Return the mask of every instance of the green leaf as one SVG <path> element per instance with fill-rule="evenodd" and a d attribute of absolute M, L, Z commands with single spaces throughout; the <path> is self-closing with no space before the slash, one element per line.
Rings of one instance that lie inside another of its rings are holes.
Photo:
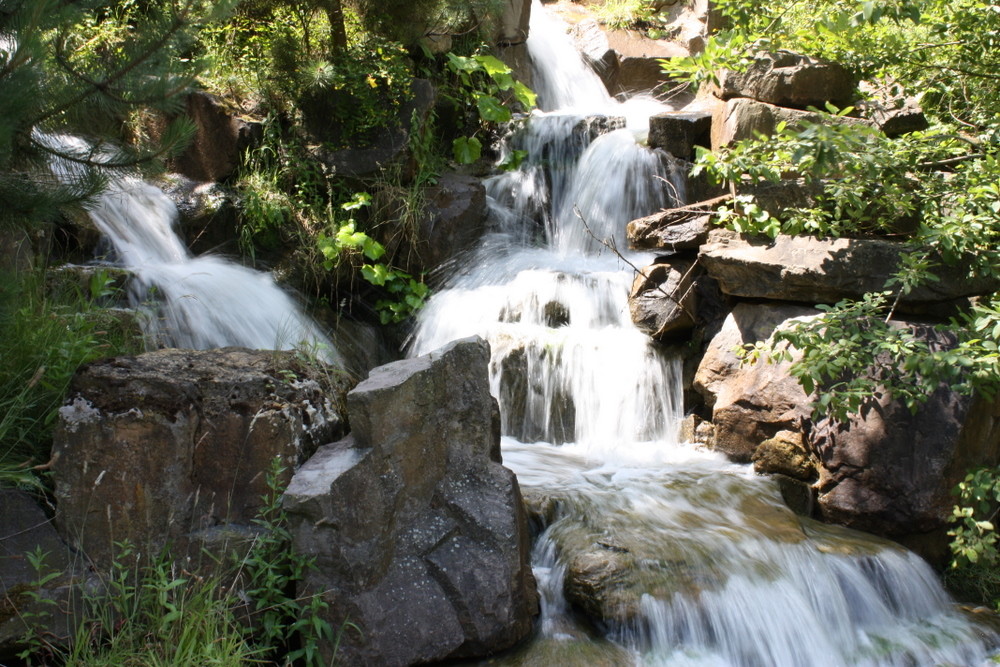
<path fill-rule="evenodd" d="M 496 98 L 489 95 L 481 94 L 477 96 L 477 106 L 481 117 L 486 121 L 502 123 L 507 122 L 511 119 L 512 115 L 510 110 L 506 107 Z"/>
<path fill-rule="evenodd" d="M 519 81 L 514 82 L 513 90 L 515 97 L 526 109 L 532 109 L 536 106 L 537 100 L 537 95 L 526 85 Z"/>
<path fill-rule="evenodd" d="M 459 137 L 453 141 L 453 151 L 456 161 L 462 164 L 470 164 L 478 160 L 481 155 L 482 146 L 480 141 L 475 137 Z"/>

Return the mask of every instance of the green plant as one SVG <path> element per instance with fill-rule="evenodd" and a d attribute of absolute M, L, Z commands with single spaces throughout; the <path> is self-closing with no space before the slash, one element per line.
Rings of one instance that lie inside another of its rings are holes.
<path fill-rule="evenodd" d="M 261 653 L 246 641 L 232 611 L 232 599 L 223 594 L 220 579 L 204 578 L 180 571 L 165 552 L 155 559 L 145 561 L 129 543 L 119 543 L 111 572 L 102 577 L 96 587 L 80 588 L 82 616 L 74 619 L 75 630 L 68 646 L 52 641 L 33 625 L 28 637 L 27 649 L 19 656 L 30 664 L 59 664 L 85 666 L 136 665 L 160 666 L 185 665 L 222 665 L 241 666 L 257 660 Z M 43 556 L 37 552 L 29 557 L 38 574 L 38 589 L 63 573 L 45 571 Z"/>
<path fill-rule="evenodd" d="M 350 217 L 345 221 L 335 223 L 335 231 L 330 234 L 322 232 L 317 237 L 318 246 L 325 259 L 324 268 L 331 270 L 347 257 L 359 255 L 370 261 L 360 264 L 361 274 L 366 281 L 375 286 L 384 288 L 390 297 L 377 300 L 375 308 L 379 311 L 382 324 L 398 323 L 409 317 L 422 307 L 429 291 L 424 282 L 401 270 L 377 261 L 385 255 L 385 247 L 364 232 L 358 230 L 354 218 Z M 371 196 L 366 193 L 357 193 L 354 199 L 341 205 L 342 211 L 353 212 L 371 204 Z"/>
<path fill-rule="evenodd" d="M 959 498 L 952 512 L 952 528 L 948 534 L 952 539 L 950 546 L 952 559 L 945 576 L 947 584 L 960 595 L 970 600 L 989 603 L 1000 610 L 1000 552 L 997 547 L 998 539 L 995 522 L 1000 505 L 1000 469 L 977 468 L 970 471 L 951 493 Z"/>
<path fill-rule="evenodd" d="M 320 594 L 302 598 L 295 595 L 295 586 L 304 580 L 306 572 L 313 567 L 313 560 L 302 556 L 291 548 L 291 535 L 287 526 L 287 518 L 281 506 L 281 479 L 285 472 L 279 458 L 274 458 L 266 478 L 269 491 L 262 499 L 262 505 L 259 515 L 255 520 L 259 533 L 248 553 L 240 559 L 239 566 L 244 584 L 243 595 L 250 601 L 250 621 L 256 645 L 270 656 L 284 656 L 285 665 L 300 661 L 309 666 L 322 664 L 320 645 L 322 641 L 336 642 L 332 627 L 322 614 L 328 605 Z"/>
<path fill-rule="evenodd" d="M 479 160 L 482 150 L 482 142 L 475 134 L 486 124 L 496 124 L 510 122 L 513 112 L 501 99 L 502 94 L 508 92 L 523 108 L 530 110 L 535 106 L 536 96 L 528 87 L 513 78 L 511 69 L 500 60 L 490 55 L 476 54 L 468 57 L 447 53 L 447 66 L 453 77 L 453 86 L 456 93 L 453 98 L 470 109 L 475 119 L 476 131 L 472 135 L 455 138 L 453 145 L 454 159 L 461 164 L 469 164 Z"/>
<path fill-rule="evenodd" d="M 138 352 L 143 348 L 138 332 L 120 312 L 96 305 L 94 297 L 113 305 L 117 290 L 111 287 L 109 272 L 97 271 L 89 278 L 87 288 L 62 278 L 70 287 L 59 290 L 49 287 L 44 270 L 33 273 L 4 276 L 0 290 L 0 356 L 5 361 L 0 367 L 0 485 L 35 486 L 39 483 L 38 473 L 49 459 L 53 429 L 71 379 L 80 365 L 103 356 Z"/>

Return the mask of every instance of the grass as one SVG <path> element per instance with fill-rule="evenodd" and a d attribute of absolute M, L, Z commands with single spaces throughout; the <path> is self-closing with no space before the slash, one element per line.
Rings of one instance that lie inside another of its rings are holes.
<path fill-rule="evenodd" d="M 142 348 L 142 339 L 121 312 L 98 305 L 99 301 L 113 303 L 119 290 L 111 286 L 110 274 L 97 271 L 85 286 L 68 281 L 59 289 L 53 290 L 44 271 L 32 273 L 0 276 L 0 373 L 0 485 L 30 487 L 39 486 L 38 471 L 49 459 L 57 411 L 62 404 L 74 373 L 84 363 L 106 356 L 139 352 Z"/>

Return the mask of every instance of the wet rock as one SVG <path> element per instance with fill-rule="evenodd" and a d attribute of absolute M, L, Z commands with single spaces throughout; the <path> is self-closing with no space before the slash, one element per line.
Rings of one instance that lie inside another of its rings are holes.
<path fill-rule="evenodd" d="M 324 447 L 297 472 L 283 498 L 297 552 L 316 558 L 316 569 L 308 574 L 301 594 L 322 594 L 329 604 L 326 617 L 336 629 L 352 622 L 359 631 L 346 631 L 337 647 L 336 660 L 348 664 L 406 665 L 455 658 L 487 655 L 510 647 L 530 633 L 538 604 L 530 567 L 527 522 L 517 481 L 511 472 L 499 464 L 499 410 L 489 391 L 488 373 L 489 347 L 480 339 L 465 339 L 425 356 L 379 367 L 348 395 L 348 409 L 353 430 L 348 438 Z"/>
<path fill-rule="evenodd" d="M 194 255 L 212 251 L 218 252 L 221 247 L 234 250 L 237 227 L 238 209 L 237 198 L 233 191 L 224 186 L 214 182 L 198 182 L 179 174 L 171 174 L 166 177 L 160 186 L 163 191 L 177 206 L 178 214 L 178 231 Z"/>
<path fill-rule="evenodd" d="M 694 159 L 695 146 L 711 147 L 712 112 L 707 110 L 693 111 L 680 110 L 661 113 L 650 117 L 648 144 L 650 148 L 660 148 L 679 158 L 690 160 Z"/>
<path fill-rule="evenodd" d="M 590 66 L 601 79 L 608 91 L 616 89 L 620 67 L 619 55 L 610 45 L 607 36 L 595 19 L 586 19 L 572 26 L 572 33 L 576 46 Z"/>
<path fill-rule="evenodd" d="M 901 256 L 909 250 L 905 243 L 881 239 L 825 239 L 780 235 L 774 239 L 750 239 L 726 230 L 714 230 L 701 250 L 698 258 L 709 275 L 718 281 L 723 292 L 732 296 L 800 302 L 809 304 L 834 303 L 846 298 L 857 299 L 867 292 L 877 292 L 885 289 L 886 282 L 897 269 Z M 944 266 L 936 272 L 940 280 L 918 286 L 899 300 L 902 306 L 952 302 L 965 297 L 992 293 L 1000 287 L 1000 282 L 994 278 L 968 278 L 964 266 Z"/>
<path fill-rule="evenodd" d="M 535 371 L 550 365 L 548 360 L 551 355 L 560 355 L 562 351 L 558 347 L 522 342 L 509 341 L 509 345 L 497 352 L 496 358 L 492 363 L 498 368 L 500 392 L 499 399 L 505 410 L 502 416 L 503 432 L 523 442 L 545 441 L 556 444 L 575 441 L 576 419 L 576 408 L 569 390 L 560 383 L 559 379 Z"/>
<path fill-rule="evenodd" d="M 732 350 L 743 345 L 768 340 L 777 328 L 792 319 L 812 316 L 818 313 L 815 309 L 789 305 L 740 303 L 734 308 L 708 346 L 694 378 L 694 386 L 712 412 L 714 431 L 713 447 L 737 461 L 750 462 L 760 444 L 782 432 L 801 433 L 801 421 L 808 416 L 810 399 L 789 372 L 789 361 L 776 364 L 763 361 L 743 366 Z"/>
<path fill-rule="evenodd" d="M 644 268 L 635 278 L 628 300 L 631 317 L 636 326 L 655 340 L 664 340 L 684 335 L 696 325 L 697 293 L 694 288 L 695 281 L 698 275 L 692 271 L 694 260 L 670 259 Z"/>
<path fill-rule="evenodd" d="M 127 539 L 146 554 L 153 554 L 171 542 L 183 553 L 191 533 L 227 523 L 249 524 L 257 514 L 266 488 L 265 475 L 276 456 L 289 473 L 321 444 L 339 435 L 345 425 L 337 400 L 345 381 L 335 370 L 304 363 L 291 353 L 226 348 L 208 351 L 166 350 L 99 361 L 82 368 L 72 382 L 67 405 L 61 409 L 53 446 L 55 495 L 58 503 L 57 526 L 62 537 L 104 567 L 113 557 L 113 542 Z"/>
<path fill-rule="evenodd" d="M 841 65 L 782 50 L 775 53 L 759 54 L 745 72 L 722 70 L 716 95 L 725 100 L 738 97 L 749 98 L 777 106 L 804 109 L 808 107 L 823 108 L 827 101 L 839 107 L 847 106 L 855 99 L 856 85 L 850 73 Z"/>

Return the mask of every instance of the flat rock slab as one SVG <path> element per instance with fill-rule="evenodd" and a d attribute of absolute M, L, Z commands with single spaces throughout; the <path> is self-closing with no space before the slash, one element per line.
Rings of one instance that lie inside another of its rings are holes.
<path fill-rule="evenodd" d="M 886 290 L 887 281 L 899 266 L 901 256 L 910 251 L 905 243 L 881 239 L 818 239 L 813 237 L 780 235 L 774 239 L 751 239 L 727 230 L 714 230 L 700 252 L 699 260 L 709 275 L 716 279 L 725 294 L 744 298 L 767 299 L 815 304 L 832 304 L 844 299 L 857 299 L 866 293 Z M 992 292 L 1000 288 L 1000 282 L 995 279 L 971 279 L 964 275 L 963 267 L 941 267 L 935 271 L 941 280 L 916 287 L 901 299 L 901 304 L 934 304 Z"/>

